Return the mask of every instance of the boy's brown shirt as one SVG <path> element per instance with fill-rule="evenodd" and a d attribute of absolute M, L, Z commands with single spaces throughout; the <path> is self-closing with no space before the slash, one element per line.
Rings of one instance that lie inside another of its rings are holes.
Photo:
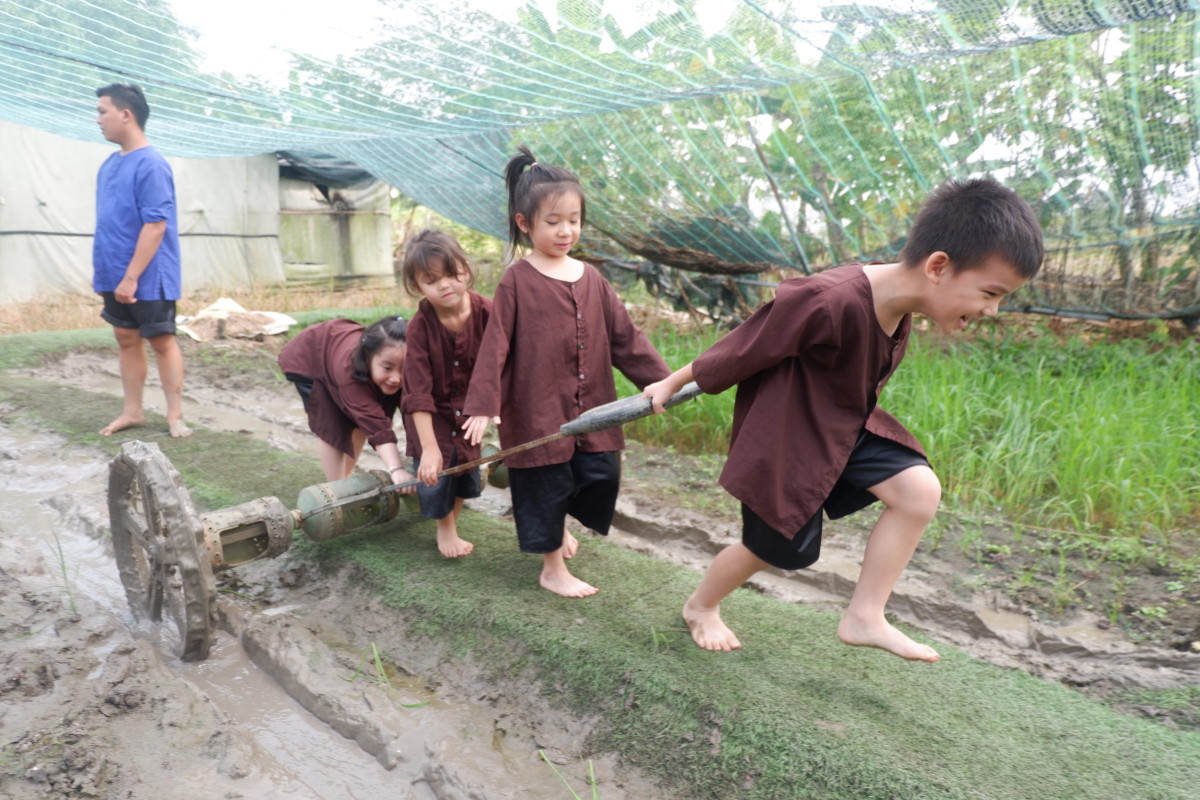
<path fill-rule="evenodd" d="M 745 322 L 698 357 L 693 364 L 693 377 L 704 392 L 718 393 L 738 384 L 728 459 L 719 483 L 780 533 L 790 538 L 821 508 L 845 466 L 862 428 L 923 453 L 921 445 L 896 419 L 876 405 L 880 392 L 906 352 L 912 317 L 906 314 L 893 336 L 883 331 L 875 314 L 871 285 L 859 264 L 781 282 L 775 299 L 763 305 Z"/>
<path fill-rule="evenodd" d="M 431 412 L 434 433 L 445 464 L 449 466 L 452 453 L 458 453 L 458 464 L 479 458 L 480 446 L 468 444 L 461 427 L 466 418 L 462 411 L 472 373 L 490 314 L 491 300 L 471 290 L 468 294 L 472 311 L 463 330 L 456 333 L 450 331 L 438 320 L 436 311 L 427 300 L 422 300 L 407 329 L 407 350 L 404 366 L 404 395 L 401 406 L 406 437 L 406 455 L 421 457 L 421 444 L 411 414 L 418 411 Z"/>
<path fill-rule="evenodd" d="M 462 413 L 469 416 L 501 416 L 500 441 L 504 450 L 559 431 L 560 425 L 579 416 L 584 411 L 617 399 L 612 369 L 616 367 L 639 388 L 666 377 L 671 371 L 641 330 L 636 327 L 614 289 L 594 267 L 587 264 L 580 279 L 571 283 L 545 276 L 524 259 L 507 267 L 494 295 L 492 312 Z M 617 428 L 565 439 L 505 458 L 506 465 L 519 469 L 568 462 L 576 449 L 586 452 L 603 452 L 624 449 L 623 430 Z"/>

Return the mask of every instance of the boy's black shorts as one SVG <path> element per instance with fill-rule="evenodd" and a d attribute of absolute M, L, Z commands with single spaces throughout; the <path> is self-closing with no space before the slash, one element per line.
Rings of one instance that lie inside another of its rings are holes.
<path fill-rule="evenodd" d="M 611 524 L 620 483 L 620 463 L 618 451 L 584 452 L 577 450 L 570 461 L 534 468 L 508 468 L 513 511 L 521 552 L 538 554 L 552 553 L 562 547 L 565 518 L 568 513 L 592 531 L 606 535 Z"/>
<path fill-rule="evenodd" d="M 929 466 L 928 461 L 914 450 L 864 430 L 860 434 L 846 466 L 823 506 L 791 539 L 773 529 L 746 505 L 742 505 L 743 524 L 742 543 L 756 556 L 774 567 L 790 570 L 805 568 L 816 562 L 819 556 L 823 521 L 822 510 L 832 519 L 838 519 L 873 504 L 877 499 L 868 489 L 913 466 Z"/>
<path fill-rule="evenodd" d="M 478 467 L 459 475 L 441 477 L 434 486 L 428 486 L 422 483 L 417 486 L 417 495 L 422 516 L 429 519 L 442 519 L 452 512 L 458 498 L 471 499 L 479 497 L 482 493 L 482 485 L 480 471 Z M 444 465 L 444 470 L 458 465 L 458 456 L 456 451 L 451 457 L 450 463 Z M 420 458 L 414 458 L 414 476 L 419 468 Z"/>
<path fill-rule="evenodd" d="M 150 338 L 165 334 L 176 334 L 176 302 L 172 300 L 141 300 L 128 304 L 117 301 L 112 291 L 100 292 L 103 300 L 102 318 L 112 326 L 128 329 L 137 329 L 141 338 Z"/>

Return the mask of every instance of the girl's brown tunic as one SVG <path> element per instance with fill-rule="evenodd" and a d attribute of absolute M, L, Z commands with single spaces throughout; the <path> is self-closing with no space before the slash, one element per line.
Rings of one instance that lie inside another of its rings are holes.
<path fill-rule="evenodd" d="M 421 445 L 411 414 L 418 411 L 429 412 L 433 417 L 433 428 L 445 465 L 451 464 L 451 453 L 458 453 L 458 464 L 477 459 L 480 453 L 479 445 L 471 446 L 466 442 L 461 426 L 467 417 L 462 412 L 470 379 L 490 314 L 491 300 L 477 293 L 469 292 L 471 314 L 463 330 L 453 334 L 438 320 L 436 312 L 427 300 L 422 300 L 407 328 L 408 347 L 404 367 L 404 396 L 401 406 L 406 434 L 407 455 L 421 457 Z"/>
<path fill-rule="evenodd" d="M 669 368 L 641 330 L 636 327 L 613 288 L 594 267 L 585 264 L 583 275 L 573 283 L 545 276 L 524 259 L 508 266 L 494 294 L 492 311 L 462 413 L 469 416 L 501 416 L 500 443 L 506 449 L 559 431 L 560 425 L 579 416 L 583 411 L 616 400 L 614 366 L 639 388 L 667 377 Z M 623 430 L 616 428 L 566 439 L 507 457 L 504 463 L 513 468 L 537 467 L 568 462 L 577 448 L 585 452 L 604 452 L 624 449 Z"/>

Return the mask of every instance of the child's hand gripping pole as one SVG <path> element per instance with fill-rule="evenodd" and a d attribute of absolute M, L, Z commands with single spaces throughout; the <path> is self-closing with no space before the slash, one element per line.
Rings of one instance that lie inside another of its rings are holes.
<path fill-rule="evenodd" d="M 652 403 L 649 397 L 640 394 L 621 399 L 586 411 L 577 418 L 560 426 L 560 433 L 564 436 L 570 436 L 596 432 L 620 425 L 653 414 Z M 663 404 L 664 408 L 669 408 L 691 399 L 701 393 L 698 385 L 693 381 L 674 394 Z"/>
<path fill-rule="evenodd" d="M 437 473 L 438 478 L 461 474 L 479 466 L 499 460 L 514 453 L 526 451 L 567 437 L 602 431 L 653 414 L 651 399 L 644 395 L 634 395 L 588 410 L 575 419 L 561 425 L 560 431 L 497 453 L 443 470 Z M 335 501 L 306 511 L 299 518 L 301 522 L 313 516 L 344 505 L 366 501 L 378 495 L 420 485 L 422 481 L 413 479 Z M 663 404 L 666 409 L 691 399 L 701 393 L 696 382 L 690 382 L 672 396 Z"/>

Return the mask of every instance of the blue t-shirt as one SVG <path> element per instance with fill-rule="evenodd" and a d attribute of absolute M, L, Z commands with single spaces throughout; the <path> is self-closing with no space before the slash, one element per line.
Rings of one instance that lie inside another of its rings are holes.
<path fill-rule="evenodd" d="M 143 224 L 166 220 L 167 226 L 162 242 L 150 263 L 138 279 L 137 300 L 178 300 L 181 295 L 181 273 L 173 174 L 169 164 L 151 145 L 123 154 L 117 151 L 102 164 L 98 174 L 96 199 L 97 219 L 93 248 L 94 292 L 114 291 L 124 276 L 135 249 Z"/>

